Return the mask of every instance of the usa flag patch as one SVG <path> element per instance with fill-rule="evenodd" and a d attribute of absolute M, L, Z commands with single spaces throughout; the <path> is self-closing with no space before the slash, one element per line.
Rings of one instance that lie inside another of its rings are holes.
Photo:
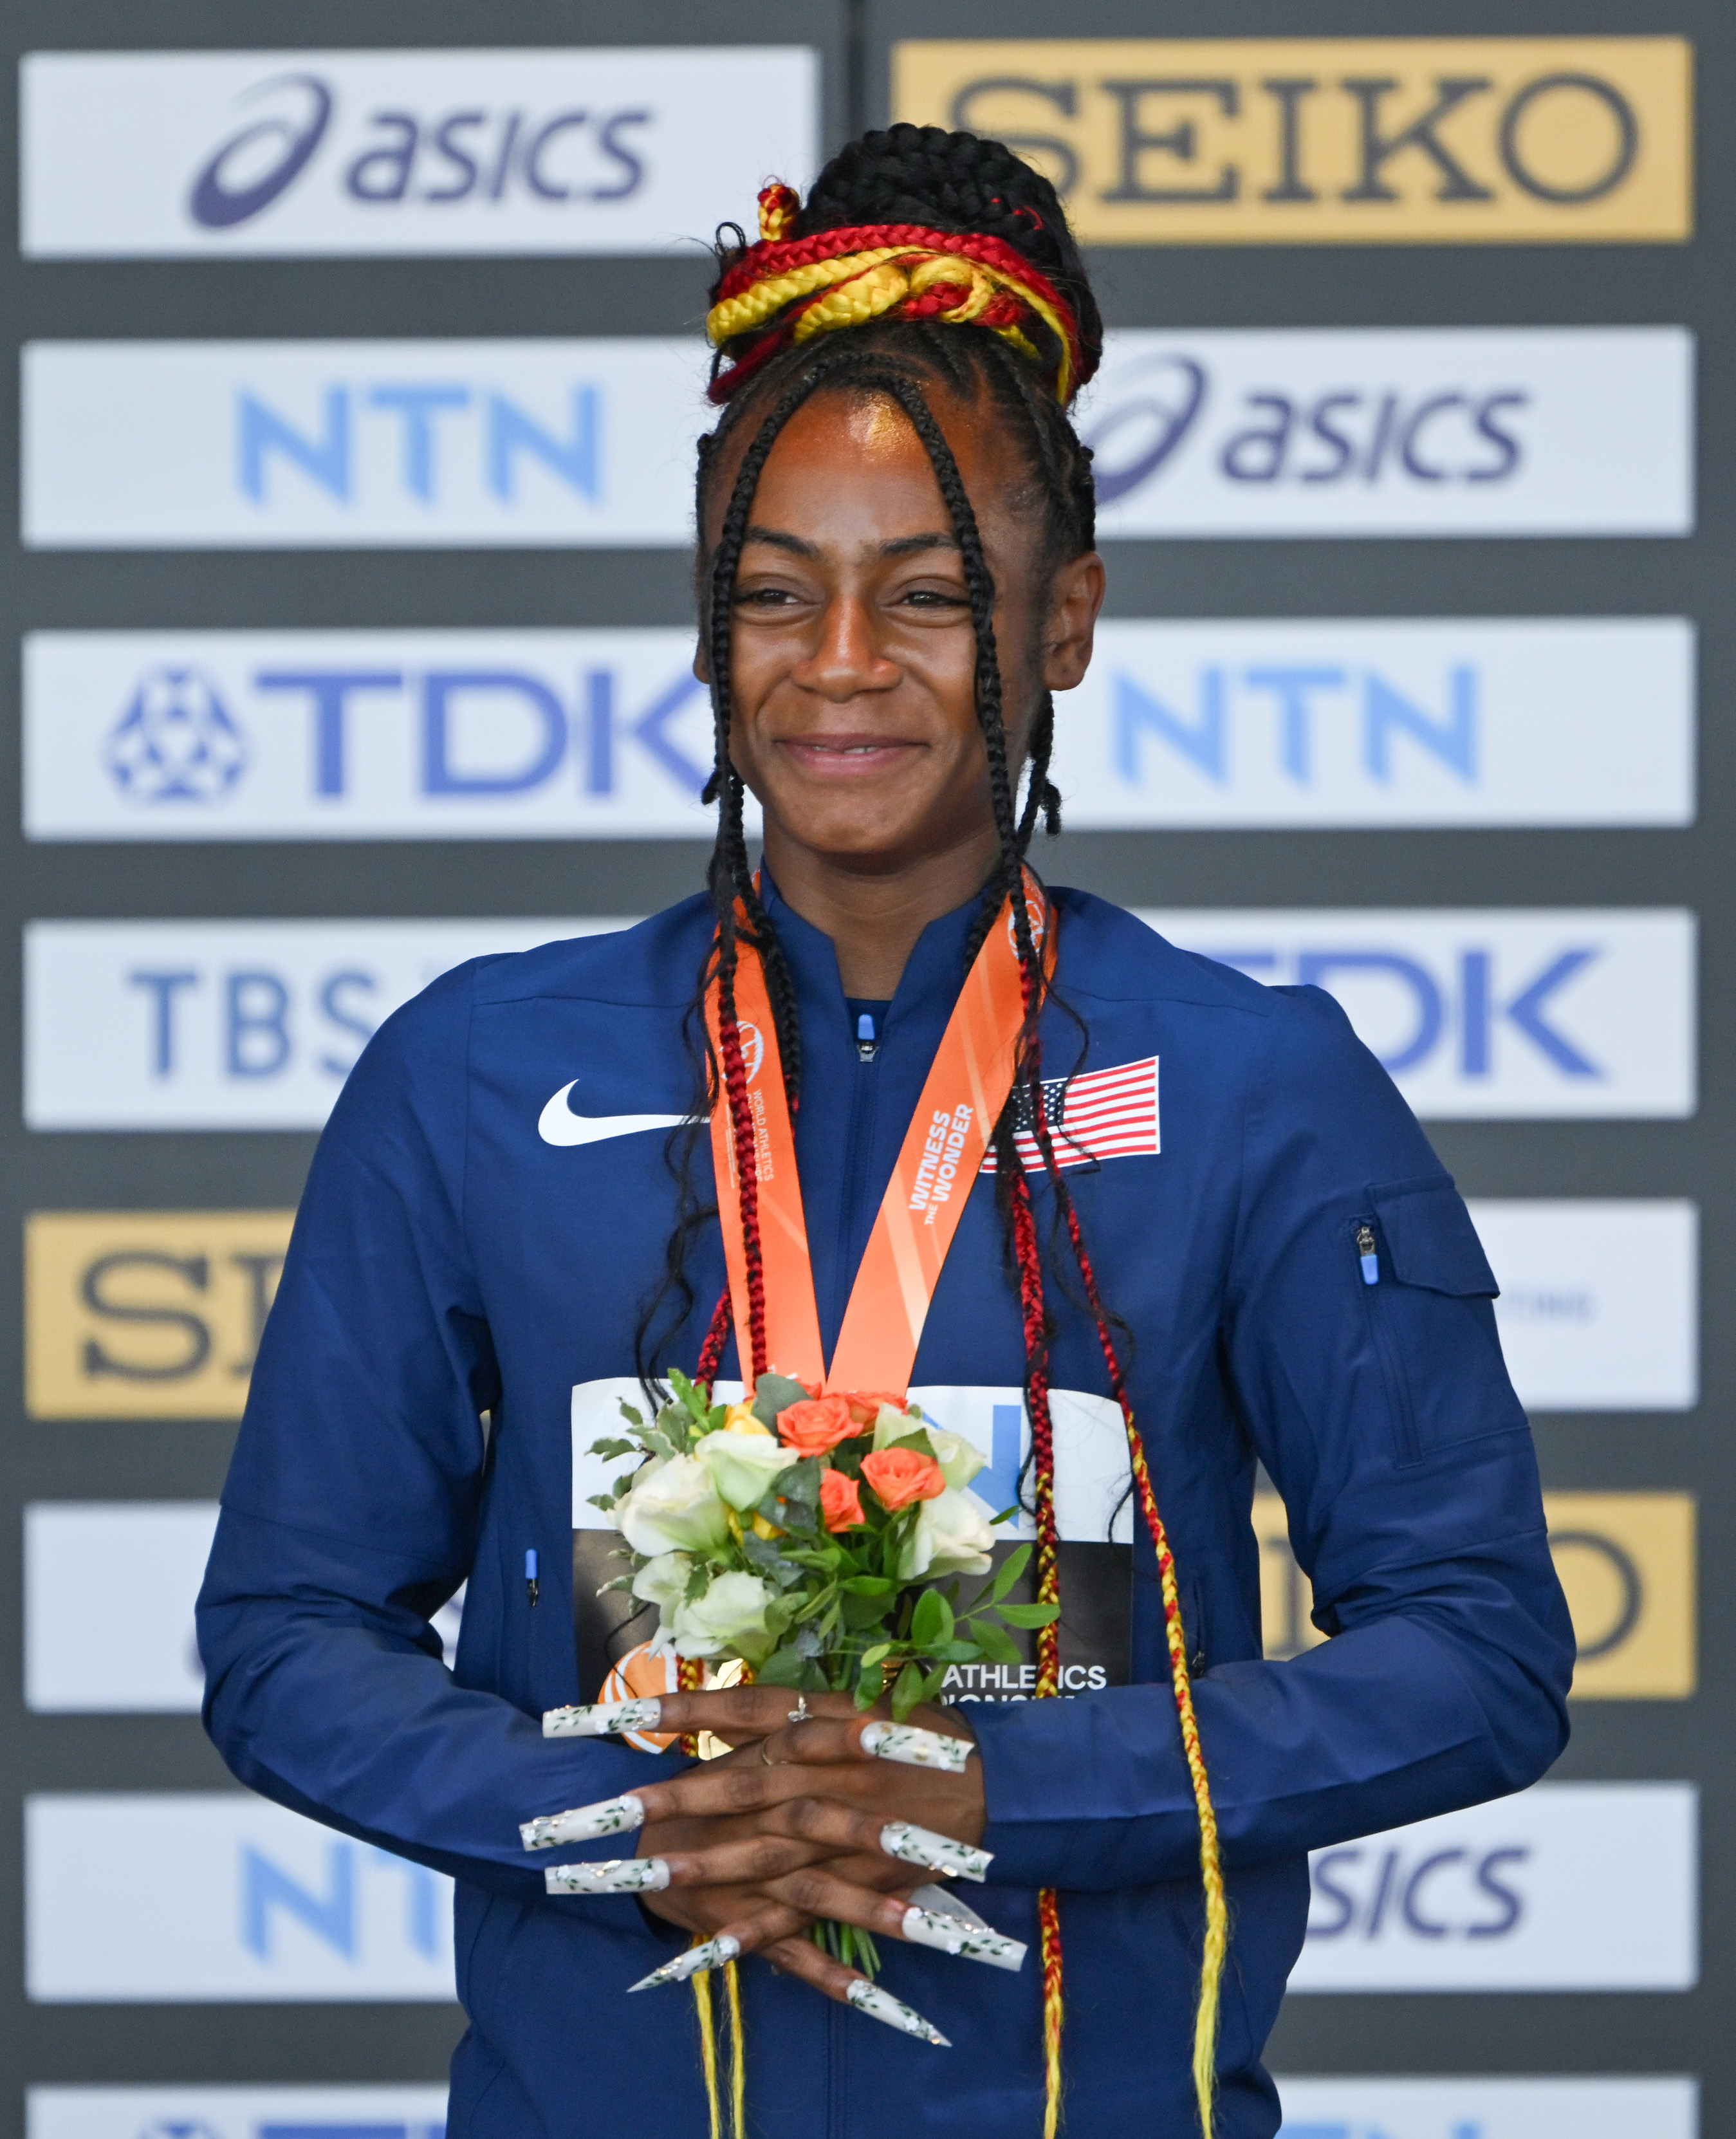
<path fill-rule="evenodd" d="M 1117 1157 L 1157 1154 L 1161 1149 L 1159 1104 L 1159 1059 L 1156 1055 L 1137 1062 L 1042 1083 L 1044 1118 L 1049 1128 L 1059 1165 L 1064 1168 L 1091 1164 Z M 1015 1141 L 1025 1170 L 1041 1170 L 1043 1162 L 1032 1123 L 1029 1095 L 1020 1093 Z M 996 1170 L 993 1148 L 985 1156 L 983 1172 Z"/>

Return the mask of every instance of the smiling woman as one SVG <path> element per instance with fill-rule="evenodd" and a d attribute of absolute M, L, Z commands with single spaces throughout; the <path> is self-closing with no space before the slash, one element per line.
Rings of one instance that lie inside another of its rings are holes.
<path fill-rule="evenodd" d="M 1548 1554 L 1526 1423 L 1502 1368 L 1484 1266 L 1459 1197 L 1389 1080 L 1318 989 L 1271 989 L 1176 949 L 1103 900 L 1042 884 L 1027 850 L 1060 810 L 1048 772 L 1058 693 L 1082 679 L 1103 592 L 1090 464 L 1068 414 L 1102 346 L 1098 311 L 1054 189 L 999 143 L 902 125 L 847 145 L 805 200 L 768 186 L 756 242 L 726 226 L 710 321 L 720 422 L 699 459 L 699 673 L 712 698 L 718 830 L 707 891 L 636 928 L 461 968 L 387 1022 L 350 1074 L 317 1156 L 253 1379 L 200 1614 L 212 1733 L 252 1786 L 457 1876 L 461 1992 L 472 2024 L 453 2062 L 452 2139 L 610 2139 L 627 2127 L 781 2139 L 1055 2134 L 1065 2085 L 1073 2129 L 1273 2139 L 1280 2111 L 1259 2058 L 1305 1930 L 1308 1850 L 1523 1788 L 1559 1750 L 1572 1642 Z M 1251 1498 L 1260 1463 L 1283 1496 L 1324 1643 L 1264 1662 Z M 457 1672 L 446 1675 L 428 1615 L 468 1578 Z M 758 865 L 743 833 L 749 791 L 764 810 Z M 977 1911 L 933 1879 L 970 1879 Z"/>

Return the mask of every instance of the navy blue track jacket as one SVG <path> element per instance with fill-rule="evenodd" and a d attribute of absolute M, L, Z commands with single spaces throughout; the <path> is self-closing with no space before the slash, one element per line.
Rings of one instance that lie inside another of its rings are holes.
<path fill-rule="evenodd" d="M 697 898 L 626 932 L 474 962 L 445 976 L 386 1023 L 351 1074 L 318 1148 L 257 1363 L 198 1615 L 211 1733 L 238 1778 L 270 1798 L 456 1877 L 457 1988 L 472 2023 L 453 2062 L 452 2139 L 702 2139 L 707 2127 L 690 1992 L 623 1993 L 686 1940 L 628 1898 L 548 1898 L 518 1823 L 672 1773 L 678 1757 L 540 1736 L 540 1711 L 584 1697 L 568 1586 L 576 1491 L 573 1451 L 607 1427 L 677 1207 L 663 1132 L 550 1143 L 538 1129 L 554 1094 L 584 1117 L 685 1112 L 695 1085 L 682 1028 L 712 922 Z M 1044 1013 L 1046 1074 L 1157 1061 L 1162 1147 L 1077 1165 L 1069 1179 L 1107 1299 L 1132 1334 L 1131 1388 L 1176 1560 L 1233 1911 L 1220 2055 L 1224 2139 L 1270 2139 L 1280 2115 L 1259 2057 L 1304 1931 L 1309 1850 L 1516 1790 L 1538 1777 L 1564 1743 L 1572 1633 L 1549 1558 L 1528 1427 L 1504 1368 L 1489 1301 L 1496 1288 L 1462 1203 L 1406 1107 L 1328 996 L 1265 986 L 1176 947 L 1098 898 L 1059 891 L 1060 1007 Z M 1042 2097 L 1036 1891 L 1059 1889 L 1065 1958 L 1067 2126 L 1076 2139 L 1196 2129 L 1188 2064 L 1202 1921 L 1196 1815 L 1168 1680 L 1153 1554 L 1125 1505 L 1126 1453 L 1094 1329 L 1052 1279 L 1061 1516 L 1073 1540 L 1127 1538 L 1128 1665 L 1103 1691 L 974 1706 L 995 1864 L 972 1902 L 1034 1955 L 1017 1977 L 887 1941 L 885 1982 L 951 2038 L 951 2052 L 917 2044 L 752 1960 L 744 1965 L 751 2129 L 762 2139 L 994 2139 L 1039 2130 Z M 829 941 L 769 895 L 800 994 L 804 1066 L 796 1135 L 824 1340 L 835 1341 L 851 1280 L 959 985 L 972 907 L 932 923 L 911 957 L 872 1061 L 859 1059 Z M 972 1432 L 1023 1379 L 1021 1329 L 990 1180 L 977 1180 L 936 1294 L 912 1378 L 936 1417 Z M 1328 1642 L 1290 1661 L 1263 1662 L 1251 1498 L 1259 1462 L 1278 1486 Z M 724 1275 L 715 1224 L 690 1259 L 697 1305 L 667 1358 L 691 1368 Z M 428 1617 L 468 1579 L 457 1670 L 448 1674 Z M 1375 1233 L 1380 1281 L 1363 1282 L 1357 1235 Z M 526 1549 L 540 1554 L 541 1602 L 526 1597 Z M 700 1141 L 695 1182 L 709 1197 L 710 1149 Z M 553 1860 L 619 1853 L 604 1841 Z"/>

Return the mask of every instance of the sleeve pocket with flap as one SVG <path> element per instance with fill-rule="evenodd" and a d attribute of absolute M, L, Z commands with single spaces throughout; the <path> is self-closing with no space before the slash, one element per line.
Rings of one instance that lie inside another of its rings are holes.
<path fill-rule="evenodd" d="M 1505 1370 L 1491 1304 L 1499 1290 L 1465 1205 L 1450 1176 L 1440 1175 L 1368 1186 L 1365 1211 L 1351 1225 L 1350 1258 L 1391 1398 L 1398 1461 L 1411 1465 L 1451 1444 L 1524 1427 L 1526 1420 Z"/>

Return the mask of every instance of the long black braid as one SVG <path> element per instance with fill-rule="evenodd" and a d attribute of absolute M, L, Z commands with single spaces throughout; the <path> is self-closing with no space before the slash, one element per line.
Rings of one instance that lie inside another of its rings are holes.
<path fill-rule="evenodd" d="M 1054 1185 L 1066 1198 L 1048 1133 L 1037 1025 L 1048 991 L 1023 890 L 1024 860 L 1039 820 L 1051 836 L 1060 830 L 1060 797 L 1048 776 L 1055 730 L 1053 698 L 1043 693 L 1026 748 L 1026 796 L 1019 807 L 1020 768 L 1010 758 L 994 614 L 997 591 L 958 464 L 925 395 L 935 385 L 969 403 L 988 393 L 1022 450 L 1026 474 L 1011 503 L 1039 521 L 1039 583 L 1094 546 L 1095 504 L 1089 453 L 1030 363 L 987 330 L 893 320 L 862 327 L 829 344 L 789 350 L 766 365 L 700 446 L 697 505 L 701 531 L 708 526 L 726 442 L 747 421 L 756 423 L 699 581 L 701 627 L 711 669 L 716 754 L 706 796 L 719 804 L 718 830 L 707 876 L 717 928 L 687 1025 L 703 1071 L 692 1120 L 670 1140 L 669 1159 L 677 1182 L 677 1211 L 661 1283 L 642 1316 L 635 1342 L 640 1376 L 653 1378 L 662 1347 L 687 1322 L 696 1302 L 686 1263 L 716 1211 L 692 1187 L 699 1136 L 719 1095 L 719 1070 L 703 1026 L 704 991 L 713 977 L 731 1016 L 739 942 L 744 934 L 760 955 L 791 1107 L 799 1104 L 803 1051 L 793 977 L 756 884 L 744 829 L 744 784 L 731 760 L 733 592 L 755 493 L 773 446 L 796 411 L 819 391 L 880 396 L 895 401 L 924 444 L 958 542 L 976 635 L 976 707 L 984 739 L 998 849 L 966 948 L 966 968 L 1009 898 L 1027 1003 L 1012 1094 L 995 1132 L 997 1196 L 1012 1262 L 1011 1184 L 1017 1167 L 1016 1131 L 1033 1127 Z M 941 143 L 963 143 L 1006 195 L 1019 185 L 1047 197 L 1048 215 L 1003 208 L 1005 228 L 1034 254 L 1032 230 L 1042 237 L 1044 272 L 1090 294 L 1054 197 L 1043 180 L 998 145 L 939 135 Z M 829 178 L 865 144 L 853 144 L 817 184 L 804 221 L 814 228 L 869 218 L 847 185 L 825 193 Z M 914 135 L 924 156 L 937 130 L 898 129 L 869 142 Z M 876 187 L 888 183 L 884 157 L 870 159 Z M 1056 1204 L 1057 1226 L 1071 1213 L 1069 1198 Z M 1102 331 L 1092 305 L 1088 328 L 1094 341 Z"/>

